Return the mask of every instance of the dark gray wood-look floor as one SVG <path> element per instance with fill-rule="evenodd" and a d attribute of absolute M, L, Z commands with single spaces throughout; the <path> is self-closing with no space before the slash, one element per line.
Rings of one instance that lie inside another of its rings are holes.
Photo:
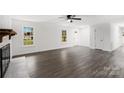
<path fill-rule="evenodd" d="M 25 55 L 25 59 L 19 62 L 12 62 L 9 68 L 5 77 L 22 77 L 41 78 L 123 78 L 124 76 L 124 47 L 121 47 L 115 51 L 111 52 L 109 52 L 98 50 L 91 49 L 84 47 L 71 47 L 73 48 L 68 48 L 55 50 L 44 52 L 31 54 Z"/>

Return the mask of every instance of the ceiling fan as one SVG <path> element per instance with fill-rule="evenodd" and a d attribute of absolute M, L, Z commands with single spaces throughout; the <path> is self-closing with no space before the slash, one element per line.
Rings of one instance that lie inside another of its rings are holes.
<path fill-rule="evenodd" d="M 77 15 L 65 15 L 67 16 L 58 17 L 60 18 L 64 18 L 71 23 L 74 21 L 72 20 L 80 20 L 82 19 L 75 16 Z"/>

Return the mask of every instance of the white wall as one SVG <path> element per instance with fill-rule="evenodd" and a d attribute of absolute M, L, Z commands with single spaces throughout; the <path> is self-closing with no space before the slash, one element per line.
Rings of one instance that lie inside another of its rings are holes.
<path fill-rule="evenodd" d="M 0 28 L 3 29 L 11 29 L 11 20 L 10 16 L 6 15 L 0 15 Z M 0 47 L 2 47 L 9 43 L 10 45 L 10 53 L 11 53 L 10 57 L 12 58 L 12 53 L 11 40 L 10 41 L 8 36 L 3 37 L 3 40 L 2 41 L 4 42 L 0 43 Z M 11 60 L 11 59 L 10 58 L 10 60 Z"/>
<path fill-rule="evenodd" d="M 123 40 L 122 39 L 120 27 L 122 26 L 122 24 L 118 23 L 111 23 L 111 29 L 112 43 L 112 50 L 114 50 L 118 48 L 123 44 Z M 123 25 L 123 26 L 124 26 L 124 25 Z"/>
<path fill-rule="evenodd" d="M 123 39 L 121 35 L 120 27 L 124 27 L 124 23 L 101 23 L 103 24 L 98 24 L 91 26 L 91 48 L 94 48 L 95 50 L 95 33 L 94 32 L 95 30 L 103 32 L 100 34 L 103 35 L 103 50 L 107 51 L 111 51 L 115 50 L 120 47 L 123 43 L 123 40 L 121 39 Z M 97 44 L 99 44 L 98 42 Z"/>
<path fill-rule="evenodd" d="M 11 29 L 11 20 L 10 16 L 4 15 L 0 15 L 0 28 L 9 29 Z"/>
<path fill-rule="evenodd" d="M 12 43 L 13 49 L 12 47 L 13 51 L 13 55 L 17 55 L 29 53 L 43 51 L 48 50 L 61 48 L 74 46 L 75 45 L 74 36 L 74 30 L 72 28 L 68 27 L 61 26 L 56 24 L 48 23 L 40 23 L 24 21 L 16 20 L 12 20 L 12 27 L 17 33 L 17 35 L 13 38 Z M 35 42 L 34 46 L 28 47 L 24 47 L 23 44 L 23 36 L 22 27 L 25 26 L 29 26 L 34 27 L 34 38 L 35 36 L 34 42 Z M 63 30 L 67 30 L 67 42 L 61 42 L 61 31 Z"/>
<path fill-rule="evenodd" d="M 5 16 L 1 15 L 0 18 L 0 28 L 11 28 L 15 30 L 18 34 L 14 37 L 12 41 L 13 43 L 12 47 L 13 55 L 17 55 L 29 53 L 43 51 L 48 50 L 61 48 L 75 46 L 73 45 L 78 45 L 90 47 L 94 49 L 95 47 L 95 36 L 94 31 L 97 30 L 102 32 L 101 35 L 103 35 L 104 42 L 103 43 L 103 50 L 110 51 L 114 50 L 118 48 L 122 45 L 122 40 L 120 36 L 120 31 L 119 27 L 123 25 L 124 28 L 124 24 L 116 23 L 101 23 L 90 26 L 83 26 L 83 28 L 78 29 L 80 28 L 70 27 L 68 25 L 68 27 L 60 25 L 56 23 L 57 24 L 49 23 L 44 23 L 32 22 L 17 20 L 11 20 L 10 16 Z M 23 44 L 23 38 L 22 27 L 24 26 L 30 26 L 34 27 L 35 31 L 34 30 L 35 41 L 35 45 L 30 47 L 24 47 Z M 61 40 L 61 30 L 67 30 L 68 39 L 66 43 L 62 43 Z M 75 34 L 75 32 L 76 31 L 79 33 Z"/>
<path fill-rule="evenodd" d="M 90 47 L 90 26 L 85 26 L 79 29 L 79 39 L 78 37 L 79 41 L 79 45 L 83 46 Z"/>
<path fill-rule="evenodd" d="M 11 20 L 9 16 L 0 16 L 0 27 L 3 28 L 11 28 L 15 30 L 18 34 L 15 36 L 14 37 L 12 41 L 12 49 L 13 55 L 17 55 L 30 53 L 35 52 L 44 51 L 48 50 L 61 48 L 74 46 L 75 45 L 85 46 L 88 47 L 95 48 L 94 31 L 95 29 L 101 31 L 102 31 L 102 35 L 104 35 L 104 43 L 103 50 L 110 51 L 115 49 L 122 45 L 121 44 L 119 37 L 119 33 L 118 26 L 117 24 L 111 24 L 110 26 L 110 23 L 102 23 L 90 26 L 83 26 L 82 24 L 82 28 L 68 27 L 60 25 L 56 23 L 56 24 L 44 22 L 43 23 L 39 22 L 31 22 L 27 21 L 15 20 L 16 19 Z M 24 47 L 23 44 L 23 36 L 22 27 L 24 26 L 30 26 L 34 27 L 35 31 L 34 32 L 35 41 L 34 39 L 35 44 L 34 46 L 28 47 Z M 67 30 L 68 39 L 66 43 L 62 43 L 61 40 L 61 31 L 63 30 Z M 76 31 L 79 33 L 75 34 L 75 32 Z"/>
<path fill-rule="evenodd" d="M 28 53 L 36 52 L 49 50 L 62 48 L 75 46 L 76 45 L 84 46 L 92 48 L 95 48 L 94 32 L 94 28 L 95 29 L 102 32 L 101 35 L 103 35 L 104 38 L 103 43 L 103 50 L 108 51 L 112 51 L 112 39 L 113 41 L 111 30 L 111 25 L 108 23 L 103 23 L 90 26 L 83 26 L 83 28 L 78 28 L 76 29 L 72 27 L 66 27 L 58 24 L 48 23 L 42 22 L 44 23 L 38 22 L 29 22 L 27 21 L 15 20 L 13 18 L 12 23 L 12 27 L 16 32 L 17 30 L 17 35 L 13 38 L 12 43 L 13 55 L 27 54 Z M 24 26 L 29 26 L 34 27 L 34 38 L 35 36 L 34 42 L 35 42 L 34 46 L 28 47 L 23 46 L 23 36 L 22 27 Z M 61 42 L 61 31 L 63 30 L 67 30 L 67 36 L 68 34 L 67 42 L 65 42 L 67 43 Z M 76 31 L 79 33 L 75 34 L 75 32 Z"/>
<path fill-rule="evenodd" d="M 123 46 L 124 42 L 124 35 L 123 37 L 124 30 L 124 26 L 120 27 L 120 32 L 122 40 L 121 41 Z"/>
<path fill-rule="evenodd" d="M 102 42 L 102 46 L 103 44 L 102 49 L 102 50 L 109 51 L 113 50 L 112 49 L 111 43 L 112 45 L 111 38 L 111 27 L 109 23 L 103 23 L 99 24 L 93 25 L 91 27 L 91 44 L 90 42 L 91 48 L 96 48 L 97 49 L 98 48 L 99 50 L 98 46 L 95 45 L 98 44 L 96 45 L 100 44 L 100 39 L 101 37 L 103 41 Z M 98 32 L 99 30 L 100 34 L 100 36 L 98 33 L 98 37 L 95 32 L 95 31 Z M 95 40 L 96 39 L 98 40 Z"/>

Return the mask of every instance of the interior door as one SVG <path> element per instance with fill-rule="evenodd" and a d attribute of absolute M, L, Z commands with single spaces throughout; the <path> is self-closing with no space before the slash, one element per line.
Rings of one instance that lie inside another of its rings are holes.
<path fill-rule="evenodd" d="M 124 45 L 124 27 L 120 27 L 119 31 L 120 29 L 119 34 L 119 38 L 121 45 Z"/>
<path fill-rule="evenodd" d="M 74 34 L 74 44 L 75 46 L 79 45 L 79 38 L 80 40 L 79 35 L 79 30 L 78 29 L 74 29 L 73 36 Z"/>
<path fill-rule="evenodd" d="M 104 44 L 103 40 L 104 42 L 103 37 L 104 36 L 103 33 L 104 35 L 103 31 L 99 30 L 100 29 L 96 29 L 94 30 L 95 36 L 94 34 L 95 38 L 94 36 L 95 40 L 95 48 L 98 49 L 103 49 Z"/>

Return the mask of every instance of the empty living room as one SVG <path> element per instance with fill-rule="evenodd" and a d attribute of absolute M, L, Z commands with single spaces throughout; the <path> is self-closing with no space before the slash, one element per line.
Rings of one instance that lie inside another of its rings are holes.
<path fill-rule="evenodd" d="M 124 0 L 0 0 L 0 93 L 124 93 L 124 30 Z"/>
<path fill-rule="evenodd" d="M 1 78 L 123 78 L 124 76 L 124 15 L 1 15 L 0 18 L 0 74 Z"/>

